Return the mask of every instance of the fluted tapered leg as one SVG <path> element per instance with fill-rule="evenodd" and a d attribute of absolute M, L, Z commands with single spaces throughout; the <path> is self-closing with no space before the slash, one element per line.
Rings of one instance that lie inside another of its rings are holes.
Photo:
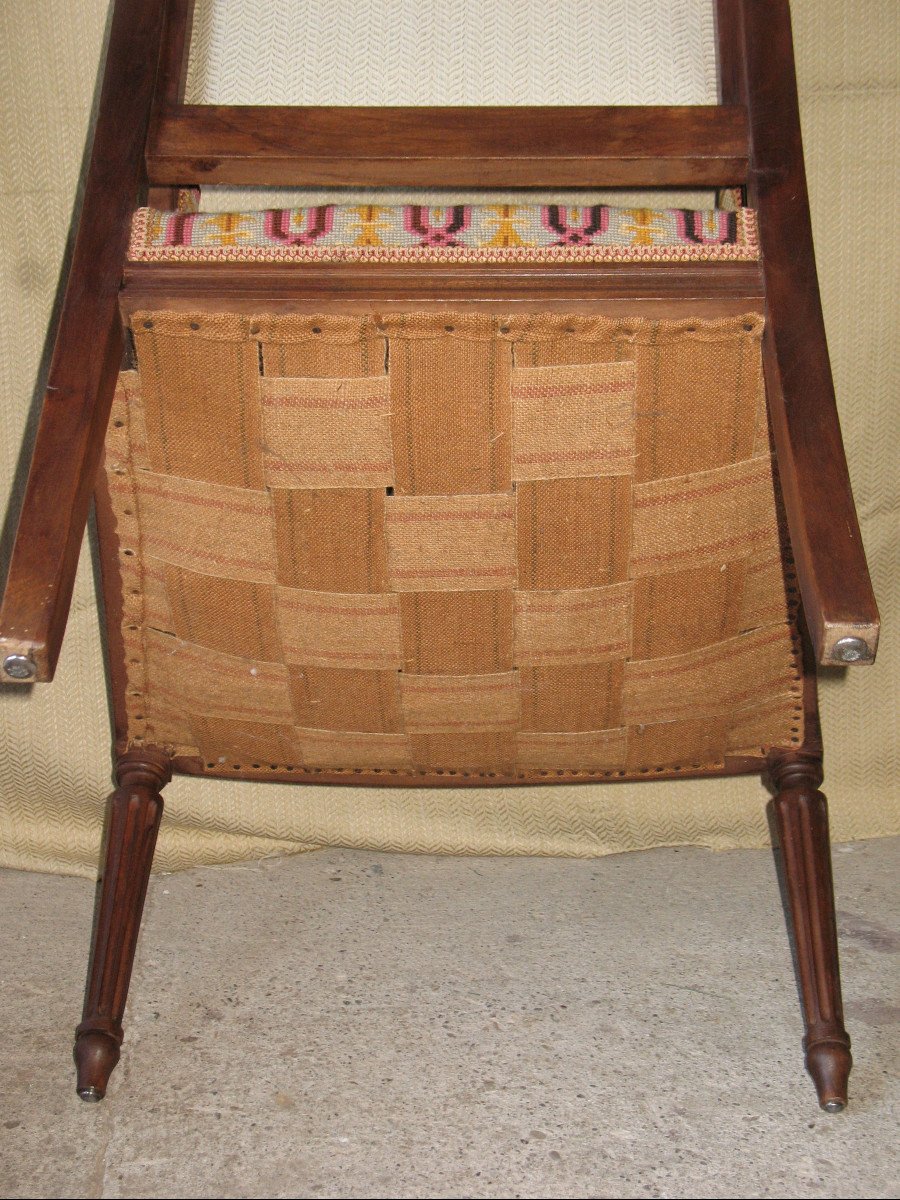
<path fill-rule="evenodd" d="M 149 748 L 123 755 L 117 763 L 116 778 L 118 786 L 109 798 L 104 862 L 97 905 L 83 1017 L 76 1031 L 74 1054 L 77 1070 L 77 1093 L 83 1100 L 98 1101 L 104 1097 L 110 1074 L 118 1061 L 123 1037 L 122 1020 L 163 804 L 160 792 L 171 776 L 169 757 Z"/>
<path fill-rule="evenodd" d="M 778 830 L 795 943 L 806 1030 L 804 1042 L 807 1068 L 815 1084 L 822 1109 L 837 1113 L 846 1106 L 848 1078 L 852 1064 L 849 1035 L 844 1029 L 826 797 L 817 789 L 822 780 L 821 761 L 814 756 L 795 752 L 772 755 L 769 766 L 778 791 L 774 801 L 774 813 Z"/>

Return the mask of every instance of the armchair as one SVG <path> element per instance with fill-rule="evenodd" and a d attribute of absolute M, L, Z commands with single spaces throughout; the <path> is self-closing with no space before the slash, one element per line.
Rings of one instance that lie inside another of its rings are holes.
<path fill-rule="evenodd" d="M 720 0 L 717 9 L 722 105 L 708 108 L 486 109 L 258 109 L 181 103 L 192 6 L 182 0 L 118 0 L 84 207 L 0 622 L 6 681 L 52 680 L 91 494 L 95 489 L 116 731 L 116 774 L 85 1010 L 76 1041 L 79 1095 L 101 1099 L 122 1043 L 122 1015 L 165 786 L 173 771 L 222 777 L 437 786 L 635 779 L 768 771 L 774 784 L 807 1028 L 806 1059 L 824 1108 L 845 1105 L 850 1043 L 842 1023 L 814 664 L 872 662 L 879 624 L 847 477 L 818 302 L 786 4 Z M 189 186 L 215 183 L 424 187 L 732 187 L 741 197 L 712 212 L 565 205 L 504 206 L 341 206 L 209 216 L 195 211 Z"/>

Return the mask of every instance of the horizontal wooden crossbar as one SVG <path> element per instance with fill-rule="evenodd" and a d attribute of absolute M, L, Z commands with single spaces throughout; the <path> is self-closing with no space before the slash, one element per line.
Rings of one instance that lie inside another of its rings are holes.
<path fill-rule="evenodd" d="M 202 183 L 268 186 L 314 185 L 477 188 L 484 187 L 707 187 L 742 184 L 748 172 L 748 136 L 744 106 L 616 107 L 440 107 L 436 108 L 195 106 L 169 106 L 159 110 L 148 138 L 147 171 L 151 185 Z"/>
<path fill-rule="evenodd" d="M 367 307 L 438 303 L 445 307 L 495 304 L 509 311 L 531 305 L 543 309 L 564 301 L 565 311 L 602 311 L 607 304 L 621 313 L 622 300 L 634 301 L 641 310 L 652 304 L 655 316 L 683 316 L 682 305 L 689 302 L 692 314 L 712 316 L 756 310 L 764 296 L 758 262 L 578 264 L 562 262 L 550 265 L 400 264 L 306 264 L 299 270 L 292 264 L 127 263 L 121 300 L 125 316 L 140 308 L 198 307 L 229 311 L 291 310 L 299 303 L 314 303 L 320 311 L 338 310 L 357 301 Z"/>

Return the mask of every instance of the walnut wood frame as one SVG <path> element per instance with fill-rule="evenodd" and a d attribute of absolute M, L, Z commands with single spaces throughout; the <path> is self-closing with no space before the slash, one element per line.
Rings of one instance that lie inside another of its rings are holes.
<path fill-rule="evenodd" d="M 187 106 L 182 101 L 193 0 L 117 0 L 79 232 L 0 618 L 0 652 L 31 663 L 29 679 L 49 681 L 55 671 L 122 345 L 116 298 L 123 276 L 140 290 L 160 275 L 195 293 L 211 287 L 238 296 L 273 283 L 288 299 L 352 294 L 378 301 L 424 299 L 429 288 L 462 302 L 496 298 L 606 302 L 636 284 L 637 295 L 675 299 L 708 281 L 708 295 L 756 286 L 752 271 L 736 266 L 527 270 L 518 267 L 448 272 L 410 268 L 304 270 L 304 282 L 275 267 L 124 268 L 131 211 L 141 186 L 163 203 L 173 185 L 208 180 L 288 185 L 299 182 L 455 186 L 599 186 L 744 185 L 759 215 L 767 331 L 764 346 L 766 380 L 789 528 L 817 662 L 844 662 L 835 644 L 848 636 L 859 640 L 858 663 L 873 661 L 880 629 L 844 456 L 821 314 L 804 172 L 787 0 L 717 0 L 722 106 L 692 108 L 496 109 L 272 109 Z"/>
<path fill-rule="evenodd" d="M 264 109 L 182 104 L 193 0 L 116 0 L 83 210 L 0 618 L 0 658 L 11 656 L 28 681 L 52 680 L 68 613 L 77 562 L 124 344 L 122 317 L 140 306 L 259 309 L 261 299 L 277 311 L 407 305 L 527 307 L 603 312 L 629 301 L 645 315 L 732 313 L 762 308 L 765 314 L 764 367 L 781 484 L 811 644 L 806 683 L 807 742 L 800 751 L 774 751 L 770 759 L 807 1024 L 807 1058 L 824 1107 L 843 1107 L 851 1056 L 842 1024 L 828 844 L 815 697 L 814 663 L 845 662 L 837 642 L 855 638 L 858 663 L 874 661 L 879 621 L 854 508 L 833 391 L 813 254 L 787 0 L 716 0 L 722 105 L 696 108 Z M 284 186 L 314 183 L 446 187 L 743 186 L 758 213 L 762 264 L 605 265 L 537 267 L 318 267 L 125 264 L 131 213 L 141 193 L 158 206 L 172 206 L 175 188 L 205 181 Z M 79 1091 L 99 1099 L 118 1056 L 122 1014 L 162 801 L 158 794 L 171 769 L 202 772 L 204 766 L 149 747 L 130 751 L 124 743 L 124 656 L 119 629 L 121 588 L 114 531 L 101 521 L 101 549 L 116 719 L 119 788 L 111 802 L 108 845 L 85 1011 L 78 1037 Z M 730 760 L 722 773 L 760 770 L 760 761 Z"/>

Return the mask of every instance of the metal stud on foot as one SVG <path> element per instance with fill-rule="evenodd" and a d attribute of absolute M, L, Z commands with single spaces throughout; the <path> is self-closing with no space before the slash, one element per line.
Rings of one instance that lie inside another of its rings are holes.
<path fill-rule="evenodd" d="M 869 647 L 864 640 L 856 637 L 848 636 L 838 640 L 833 647 L 832 656 L 835 661 L 848 663 L 861 661 L 870 657 Z"/>
<path fill-rule="evenodd" d="M 32 678 L 36 672 L 35 663 L 25 655 L 19 654 L 10 654 L 3 661 L 3 671 L 9 678 L 17 680 L 26 680 Z"/>

